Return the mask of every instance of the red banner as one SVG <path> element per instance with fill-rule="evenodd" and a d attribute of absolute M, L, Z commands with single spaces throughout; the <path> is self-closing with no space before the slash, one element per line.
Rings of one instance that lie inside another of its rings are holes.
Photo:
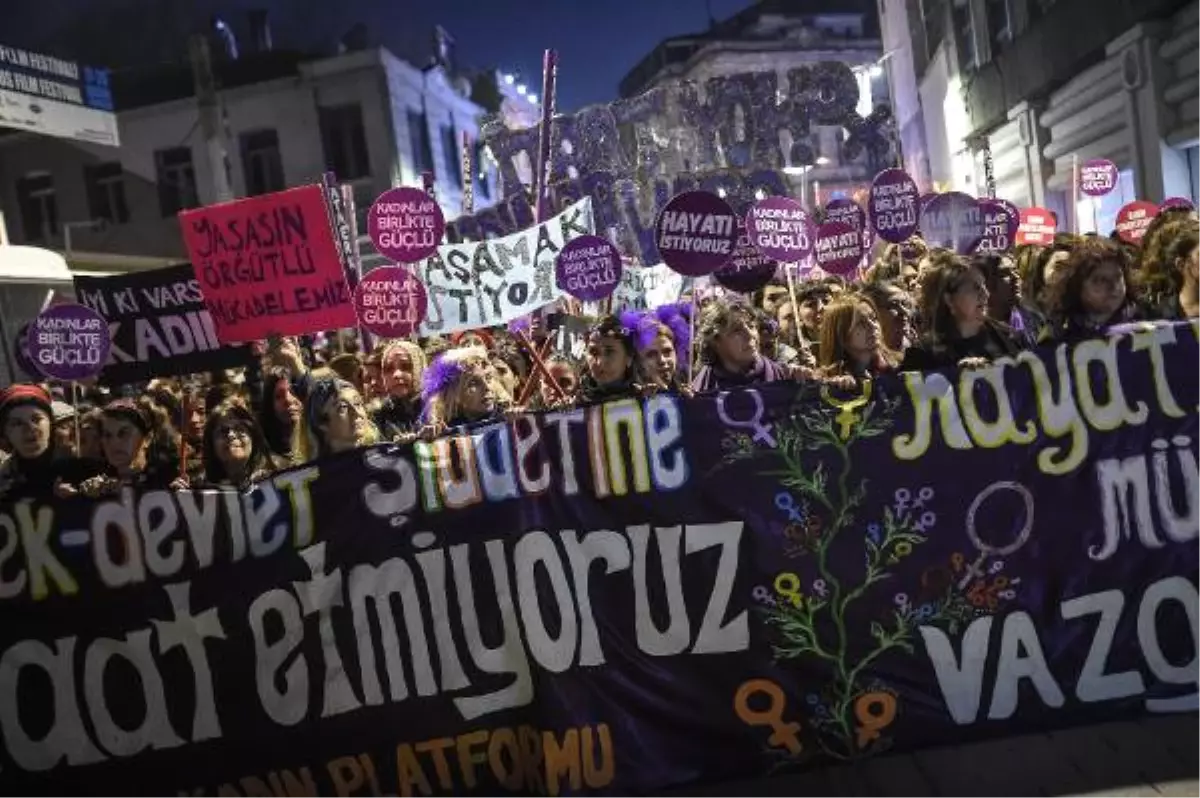
<path fill-rule="evenodd" d="M 313 185 L 183 212 L 180 217 L 185 243 L 220 342 L 227 344 L 262 339 L 272 335 L 293 335 L 354 326 L 357 318 L 332 230 L 322 187 Z"/>

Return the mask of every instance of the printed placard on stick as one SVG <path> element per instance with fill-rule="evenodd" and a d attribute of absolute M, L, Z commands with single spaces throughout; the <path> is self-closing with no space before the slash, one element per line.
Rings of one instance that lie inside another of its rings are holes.
<path fill-rule="evenodd" d="M 110 347 L 109 327 L 104 318 L 90 308 L 76 304 L 58 304 L 46 308 L 30 323 L 28 331 L 28 350 L 33 366 L 47 378 L 68 381 L 89 379 L 97 375 L 108 360 Z"/>
<path fill-rule="evenodd" d="M 686 276 L 697 277 L 709 275 L 726 263 L 732 257 L 738 238 L 737 218 L 729 204 L 715 194 L 704 191 L 687 191 L 674 196 L 663 208 L 656 219 L 655 232 L 658 251 L 662 259 L 669 267 Z"/>
<path fill-rule="evenodd" d="M 765 256 L 776 261 L 795 263 L 804 260 L 812 251 L 813 226 L 809 214 L 799 202 L 788 197 L 772 196 L 756 202 L 747 213 L 744 223 L 745 233 L 750 245 Z"/>
<path fill-rule="evenodd" d="M 903 169 L 887 169 L 877 175 L 871 186 L 868 204 L 868 214 L 872 228 L 881 239 L 892 243 L 900 243 L 914 234 L 918 226 L 918 203 L 920 195 L 916 182 Z"/>
<path fill-rule="evenodd" d="M 1123 241 L 1133 244 L 1140 243 L 1151 223 L 1159 211 L 1158 206 L 1151 202 L 1140 200 L 1136 200 L 1123 206 L 1118 212 L 1115 227 L 1117 234 Z"/>
<path fill-rule="evenodd" d="M 1052 210 L 1036 206 L 1020 210 L 1020 221 L 1016 237 L 1016 244 L 1047 245 L 1052 243 L 1056 232 L 1057 220 Z"/>
<path fill-rule="evenodd" d="M 354 306 L 330 223 L 323 186 L 313 185 L 183 212 L 180 216 L 184 240 L 221 343 L 238 343 L 267 338 L 272 335 L 291 335 L 350 327 L 355 324 Z"/>
<path fill-rule="evenodd" d="M 1111 193 L 1116 186 L 1118 178 L 1118 169 L 1116 164 L 1110 160 L 1102 159 L 1093 159 L 1084 163 L 1079 169 L 1079 188 L 1082 193 L 1091 197 L 1100 197 Z"/>
<path fill-rule="evenodd" d="M 400 263 L 414 263 L 432 255 L 440 244 L 444 235 L 445 223 L 443 212 L 435 199 L 423 191 L 412 187 L 397 187 L 382 193 L 369 209 L 367 223 L 369 237 L 381 255 Z"/>
<path fill-rule="evenodd" d="M 386 265 L 372 270 L 360 282 L 354 294 L 356 312 L 361 326 L 375 335 L 386 338 L 401 338 L 413 335 L 427 314 L 428 300 L 427 293 L 420 281 L 408 268 L 394 265 Z"/>
<path fill-rule="evenodd" d="M 621 281 L 622 265 L 620 253 L 612 243 L 601 237 L 593 235 L 585 235 L 568 242 L 559 253 L 556 262 L 556 283 L 558 288 L 583 301 L 598 301 L 611 295 Z"/>

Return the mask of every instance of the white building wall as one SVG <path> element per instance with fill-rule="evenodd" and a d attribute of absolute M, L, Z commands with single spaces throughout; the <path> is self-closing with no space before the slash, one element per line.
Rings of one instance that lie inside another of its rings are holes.
<path fill-rule="evenodd" d="M 353 182 L 361 221 L 372 199 L 395 184 L 420 185 L 408 130 L 406 108 L 421 110 L 423 90 L 438 183 L 435 189 L 449 219 L 458 214 L 462 189 L 445 170 L 438 125 L 453 121 L 457 144 L 464 130 L 475 140 L 482 110 L 448 84 L 440 70 L 432 70 L 423 83 L 421 71 L 382 50 L 368 50 L 303 64 L 298 75 L 221 91 L 229 132 L 226 144 L 233 194 L 244 197 L 246 186 L 239 144 L 240 134 L 269 127 L 277 132 L 285 186 L 316 183 L 327 169 L 317 108 L 357 104 L 361 110 L 370 174 Z M 155 151 L 184 145 L 190 148 L 200 204 L 217 201 L 213 175 L 194 97 L 121 112 L 118 116 L 122 142 L 118 149 L 25 134 L 0 138 L 0 209 L 6 212 L 13 243 L 24 243 L 15 189 L 17 178 L 34 171 L 48 171 L 53 176 L 60 224 L 89 220 L 84 174 L 85 165 L 117 161 L 121 162 L 130 220 L 98 232 L 72 229 L 72 250 L 183 259 L 185 254 L 176 217 L 162 217 L 158 199 Z M 493 190 L 485 197 L 476 192 L 475 206 L 479 210 L 495 201 L 494 178 L 491 174 Z M 41 245 L 62 248 L 62 235 Z"/>

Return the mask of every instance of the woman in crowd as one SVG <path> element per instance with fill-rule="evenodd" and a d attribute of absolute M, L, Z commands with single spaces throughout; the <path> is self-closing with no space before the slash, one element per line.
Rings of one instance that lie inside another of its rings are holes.
<path fill-rule="evenodd" d="M 423 391 L 427 420 L 427 434 L 440 434 L 444 431 L 504 419 L 506 411 L 512 412 L 512 399 L 498 379 L 487 353 L 482 347 L 470 346 L 447 350 L 424 371 Z"/>
<path fill-rule="evenodd" d="M 424 405 L 421 396 L 421 385 L 427 362 L 425 354 L 414 342 L 402 341 L 388 341 L 382 346 L 380 359 L 381 367 L 381 386 L 386 396 L 374 416 L 374 421 L 384 440 L 394 441 L 415 431 L 420 425 Z"/>
<path fill-rule="evenodd" d="M 303 403 L 297 398 L 292 389 L 292 382 L 288 373 L 282 369 L 274 368 L 267 371 L 258 407 L 258 425 L 263 432 L 269 448 L 274 455 L 281 458 L 290 458 L 294 450 L 294 433 L 298 426 L 303 410 Z"/>
<path fill-rule="evenodd" d="M 635 367 L 639 382 L 675 392 L 686 389 L 680 378 L 680 355 L 686 360 L 690 349 L 690 305 L 671 304 L 649 311 L 628 311 L 619 315 L 623 326 L 634 331 L 634 345 L 636 353 Z"/>
<path fill-rule="evenodd" d="M 970 262 L 983 274 L 988 292 L 988 316 L 995 321 L 1007 324 L 1021 341 L 1024 346 L 1031 346 L 1037 343 L 1043 332 L 1044 320 L 1022 306 L 1020 279 L 1015 263 L 1008 254 L 980 253 L 971 257 Z"/>
<path fill-rule="evenodd" d="M 903 353 L 915 339 L 914 319 L 915 315 L 912 299 L 906 291 L 893 281 L 870 281 L 859 285 L 858 294 L 872 305 L 880 326 L 883 346 L 894 353 Z"/>
<path fill-rule="evenodd" d="M 562 393 L 557 393 L 549 381 L 539 376 L 538 389 L 534 409 L 543 410 L 574 405 L 579 382 L 577 366 L 564 354 L 554 353 L 545 359 L 546 368 L 554 382 Z"/>
<path fill-rule="evenodd" d="M 239 398 L 230 398 L 218 405 L 209 413 L 203 436 L 204 483 L 210 487 L 231 487 L 244 490 L 253 483 L 268 477 L 284 464 L 275 458 L 262 429 L 254 415 Z"/>
<path fill-rule="evenodd" d="M 905 351 L 900 370 L 934 370 L 954 367 L 973 368 L 982 366 L 998 357 L 1016 355 L 1021 349 L 1021 343 L 1008 326 L 988 317 L 989 295 L 985 277 L 980 269 L 960 256 L 943 250 L 930 254 L 930 265 L 921 278 L 919 309 L 925 332 L 919 342 Z"/>
<path fill-rule="evenodd" d="M 1143 312 L 1147 317 L 1174 320 L 1192 319 L 1200 316 L 1200 263 L 1197 246 L 1200 241 L 1200 224 L 1191 214 L 1174 213 L 1168 221 L 1157 228 L 1152 240 L 1149 233 L 1144 240 L 1146 247 L 1142 254 L 1138 283 L 1143 302 Z"/>
<path fill-rule="evenodd" d="M 370 419 L 361 395 L 353 385 L 335 376 L 318 376 L 314 375 L 305 398 L 299 426 L 294 437 L 295 450 L 293 460 L 297 464 L 307 463 L 322 457 L 337 454 L 379 442 L 380 434 Z"/>
<path fill-rule="evenodd" d="M 802 368 L 787 368 L 763 356 L 760 351 L 756 317 L 752 307 L 742 301 L 719 301 L 708 306 L 701 315 L 699 324 L 700 356 L 703 364 L 694 377 L 691 387 L 697 394 L 796 378 L 802 379 L 814 376 L 810 370 Z"/>
<path fill-rule="evenodd" d="M 580 381 L 578 396 L 581 404 L 592 404 L 640 395 L 642 390 L 637 378 L 635 366 L 637 354 L 634 342 L 634 331 L 626 327 L 618 317 L 611 315 L 601 318 L 590 330 L 587 337 L 585 356 L 585 369 Z"/>
<path fill-rule="evenodd" d="M 101 445 L 104 461 L 102 472 L 76 483 L 64 481 L 59 490 L 59 496 L 81 495 L 92 498 L 114 495 L 126 486 L 142 490 L 187 488 L 189 480 L 181 473 L 179 455 L 180 438 L 163 408 L 144 395 L 135 399 L 121 398 L 111 401 L 100 411 Z"/>
<path fill-rule="evenodd" d="M 40 386 L 29 384 L 15 384 L 0 392 L 0 435 L 9 457 L 0 465 L 0 500 L 7 503 L 27 499 L 47 501 L 54 495 L 56 486 L 77 484 L 95 473 L 97 465 L 59 453 L 52 444 L 52 427 L 53 409 L 50 394 Z"/>
<path fill-rule="evenodd" d="M 820 335 L 821 375 L 827 378 L 850 377 L 855 384 L 894 370 L 898 357 L 884 346 L 880 324 L 874 306 L 862 296 L 850 294 L 834 300 L 825 310 Z"/>
<path fill-rule="evenodd" d="M 1050 246 L 1033 248 L 1024 260 L 1025 271 L 1021 274 L 1022 282 L 1022 295 L 1026 306 L 1045 317 L 1049 291 L 1058 278 L 1061 269 L 1070 253 L 1081 239 L 1069 234 L 1058 234 Z"/>
<path fill-rule="evenodd" d="M 1108 239 L 1093 237 L 1081 241 L 1073 248 L 1050 289 L 1047 298 L 1047 310 L 1052 335 L 1058 340 L 1075 341 L 1101 333 L 1111 326 L 1135 319 L 1135 304 L 1130 293 L 1131 279 L 1131 262 L 1124 248 Z"/>

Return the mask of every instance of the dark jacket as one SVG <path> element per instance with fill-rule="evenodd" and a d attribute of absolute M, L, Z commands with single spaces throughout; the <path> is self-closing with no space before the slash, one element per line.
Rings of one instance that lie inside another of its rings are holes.
<path fill-rule="evenodd" d="M 1017 355 L 1024 347 L 1022 337 L 1016 334 L 1009 326 L 988 318 L 979 333 L 968 338 L 956 336 L 936 340 L 927 336 L 906 351 L 900 367 L 900 371 L 928 371 L 956 367 L 961 360 L 968 358 L 983 358 L 990 361 L 1000 357 Z"/>
<path fill-rule="evenodd" d="M 43 456 L 31 460 L 14 455 L 0 465 L 0 503 L 16 502 L 25 499 L 32 499 L 40 502 L 49 501 L 54 498 L 54 487 L 57 482 L 75 486 L 84 480 L 103 472 L 104 464 L 94 461 L 57 455 L 50 449 Z"/>
<path fill-rule="evenodd" d="M 726 390 L 758 384 L 787 380 L 791 374 L 788 368 L 760 355 L 751 370 L 740 374 L 728 371 L 718 364 L 709 364 L 702 366 L 694 376 L 691 387 L 697 393 L 705 393 Z"/>
<path fill-rule="evenodd" d="M 408 400 L 399 400 L 389 395 L 384 401 L 372 418 L 384 439 L 390 441 L 395 440 L 398 436 L 416 431 L 422 424 L 422 416 L 424 405 L 420 395 Z"/>

